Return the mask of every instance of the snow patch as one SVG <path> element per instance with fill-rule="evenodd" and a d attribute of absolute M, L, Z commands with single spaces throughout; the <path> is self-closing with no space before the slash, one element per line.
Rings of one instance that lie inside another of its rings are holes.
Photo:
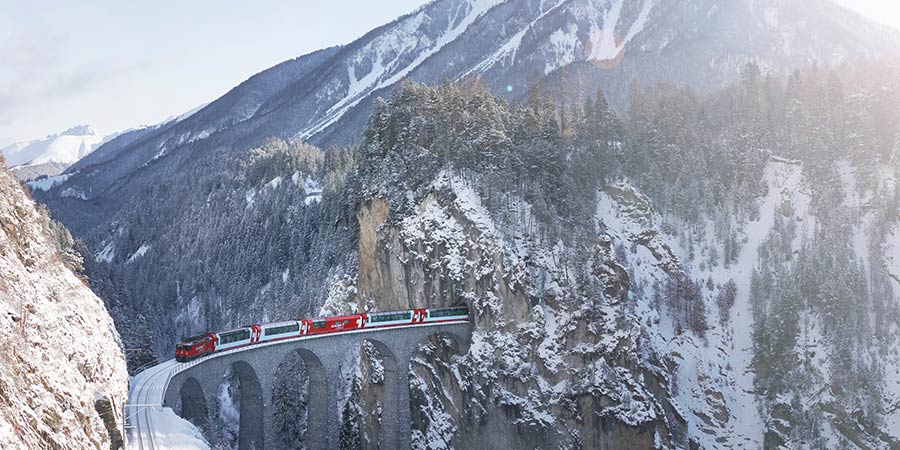
<path fill-rule="evenodd" d="M 115 246 L 113 241 L 109 241 L 106 245 L 96 256 L 98 261 L 106 263 L 111 263 L 115 256 Z"/>
<path fill-rule="evenodd" d="M 27 183 L 28 187 L 33 191 L 37 191 L 37 190 L 46 192 L 52 188 L 63 183 L 74 174 L 62 174 L 55 176 L 46 178 L 41 180 L 31 181 Z"/>
<path fill-rule="evenodd" d="M 145 255 L 147 251 L 152 247 L 145 243 L 140 246 L 138 250 L 136 251 L 128 258 L 127 263 L 132 263 L 137 259 Z"/>
<path fill-rule="evenodd" d="M 87 196 L 82 190 L 75 188 L 70 187 L 65 189 L 61 193 L 60 191 L 60 196 L 64 198 L 76 198 L 82 200 L 88 200 Z"/>
<path fill-rule="evenodd" d="M 303 186 L 306 196 L 304 200 L 304 204 L 308 206 L 312 204 L 321 202 L 322 198 L 323 188 L 319 182 L 309 177 L 306 177 Z"/>
<path fill-rule="evenodd" d="M 548 42 L 549 49 L 548 50 L 549 55 L 544 70 L 545 74 L 548 74 L 560 67 L 562 67 L 576 60 L 576 53 L 581 44 L 577 36 L 578 27 L 574 24 L 570 24 L 566 29 L 559 29 L 552 34 Z"/>
<path fill-rule="evenodd" d="M 279 188 L 283 180 L 281 176 L 277 176 L 274 178 L 265 185 L 268 188 L 273 190 Z"/>
<path fill-rule="evenodd" d="M 332 105 L 322 118 L 299 133 L 296 137 L 305 140 L 329 127 L 360 102 L 370 93 L 395 84 L 407 76 L 426 60 L 457 39 L 481 16 L 505 0 L 467 0 L 463 5 L 468 7 L 468 11 L 463 18 L 453 25 L 427 47 L 409 64 L 401 67 L 395 67 L 411 51 L 415 51 L 416 47 L 410 48 L 410 44 L 416 45 L 419 41 L 417 20 L 422 20 L 424 12 L 403 21 L 393 30 L 382 34 L 358 52 L 357 55 L 377 54 L 372 64 L 372 70 L 377 76 L 368 74 L 359 80 L 354 68 L 346 96 Z M 383 62 L 384 56 L 389 54 L 395 56 L 390 63 Z M 390 65 L 393 73 L 383 68 Z"/>
<path fill-rule="evenodd" d="M 653 0 L 644 0 L 639 16 L 629 28 L 628 33 L 620 39 L 616 33 L 621 16 L 624 0 L 617 0 L 603 14 L 602 27 L 593 26 L 590 34 L 591 44 L 591 52 L 587 60 L 596 61 L 608 61 L 616 59 L 635 35 L 641 32 L 646 24 L 653 5 Z"/>
<path fill-rule="evenodd" d="M 245 193 L 246 206 L 249 208 L 253 206 L 255 202 L 255 198 L 256 192 L 252 189 L 248 189 Z"/>

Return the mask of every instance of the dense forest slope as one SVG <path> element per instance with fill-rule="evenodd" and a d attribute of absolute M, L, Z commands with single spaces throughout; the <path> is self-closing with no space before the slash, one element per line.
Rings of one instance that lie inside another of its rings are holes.
<path fill-rule="evenodd" d="M 50 220 L 46 211 L 39 210 L 0 159 L 0 340 L 4 348 L 0 355 L 0 447 L 7 449 L 78 448 L 109 449 L 123 448 L 124 419 L 122 415 L 127 393 L 127 374 L 118 334 L 103 303 L 72 270 L 80 269 L 80 257 L 72 248 L 72 238 L 63 226 Z"/>

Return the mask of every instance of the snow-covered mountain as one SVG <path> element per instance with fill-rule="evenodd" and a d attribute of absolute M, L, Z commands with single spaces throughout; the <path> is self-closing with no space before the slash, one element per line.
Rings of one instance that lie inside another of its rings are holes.
<path fill-rule="evenodd" d="M 0 447 L 7 449 L 68 448 L 122 448 L 124 432 L 123 406 L 126 400 L 128 377 L 118 334 L 104 304 L 72 270 L 80 265 L 80 257 L 72 249 L 73 241 L 68 232 L 38 209 L 6 167 L 0 167 L 0 339 L 4 344 L 0 356 Z"/>
<path fill-rule="evenodd" d="M 26 181 L 43 176 L 53 176 L 57 175 L 76 162 L 117 136 L 119 134 L 104 135 L 91 126 L 81 125 L 69 129 L 61 133 L 50 135 L 42 139 L 16 143 L 0 149 L 0 152 L 8 165 L 19 180 Z"/>
<path fill-rule="evenodd" d="M 357 142 L 377 96 L 387 97 L 402 78 L 431 84 L 477 77 L 498 94 L 514 100 L 524 98 L 531 86 L 542 84 L 548 93 L 567 85 L 567 89 L 591 92 L 602 86 L 614 105 L 625 106 L 632 83 L 652 84 L 660 81 L 685 84 L 706 92 L 738 78 L 745 62 L 756 61 L 763 69 L 788 73 L 795 68 L 815 63 L 826 67 L 858 59 L 898 55 L 900 32 L 876 24 L 827 0 L 761 0 L 757 1 L 679 0 L 437 0 L 344 46 L 326 49 L 286 62 L 259 73 L 187 119 L 160 128 L 115 152 L 99 152 L 78 164 L 79 170 L 92 166 L 97 170 L 84 170 L 67 180 L 61 190 L 72 188 L 96 198 L 110 192 L 127 196 L 187 159 L 204 158 L 207 153 L 251 148 L 271 137 L 301 139 L 322 147 Z"/>
<path fill-rule="evenodd" d="M 103 134 L 90 125 L 80 125 L 69 129 L 61 133 L 50 135 L 45 138 L 24 142 L 15 143 L 0 149 L 7 165 L 20 181 L 29 181 L 41 177 L 55 177 L 105 144 L 117 140 L 106 149 L 107 153 L 124 147 L 166 125 L 177 123 L 188 118 L 208 105 L 204 104 L 178 115 L 174 115 L 155 125 L 143 126 L 109 134 Z M 43 182 L 40 186 L 47 185 Z"/>
<path fill-rule="evenodd" d="M 27 165 L 35 165 L 53 163 L 70 165 L 87 155 L 104 143 L 112 139 L 117 134 L 109 135 L 104 135 L 91 126 L 81 125 L 69 129 L 61 133 L 50 135 L 45 138 L 24 142 L 16 143 L 0 149 L 8 166 L 13 167 Z"/>

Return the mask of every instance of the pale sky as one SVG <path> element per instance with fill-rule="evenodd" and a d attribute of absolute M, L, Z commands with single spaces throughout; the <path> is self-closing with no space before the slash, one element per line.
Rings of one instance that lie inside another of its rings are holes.
<path fill-rule="evenodd" d="M 43 137 L 79 124 L 89 124 L 106 133 L 158 122 L 217 98 L 253 74 L 285 60 L 329 46 L 349 43 L 368 31 L 420 6 L 427 0 L 165 0 L 154 1 L 90 0 L 0 0 L 0 148 L 13 142 Z M 900 0 L 837 0 L 877 20 L 900 28 Z"/>
<path fill-rule="evenodd" d="M 154 123 L 214 100 L 248 77 L 278 63 L 329 46 L 349 43 L 371 30 L 417 8 L 427 0 L 160 0 L 152 1 L 113 0 L 0 0 L 0 148 L 14 142 L 44 137 L 79 124 L 89 124 L 105 133 Z"/>
<path fill-rule="evenodd" d="M 900 29 L 900 1 L 896 0 L 835 0 L 840 4 L 848 8 L 853 9 L 865 16 L 884 24 L 893 26 Z"/>

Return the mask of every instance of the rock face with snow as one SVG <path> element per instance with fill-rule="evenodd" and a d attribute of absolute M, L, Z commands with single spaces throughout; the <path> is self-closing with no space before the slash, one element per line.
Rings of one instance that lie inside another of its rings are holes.
<path fill-rule="evenodd" d="M 0 341 L 4 345 L 0 357 L 0 447 L 7 449 L 70 448 L 123 449 L 123 414 L 128 380 L 118 334 L 103 303 L 71 269 L 80 265 L 80 257 L 71 250 L 72 238 L 63 227 L 50 221 L 45 211 L 39 210 L 5 167 L 0 167 Z"/>
<path fill-rule="evenodd" d="M 568 251 L 528 237 L 515 242 L 517 233 L 495 221 L 471 182 L 450 173 L 440 173 L 416 212 L 395 224 L 388 221 L 388 207 L 379 199 L 361 209 L 360 269 L 357 307 L 383 310 L 469 303 L 475 322 L 470 351 L 462 357 L 456 356 L 451 342 L 435 338 L 413 362 L 414 448 L 608 448 L 651 449 L 661 442 L 676 446 L 687 434 L 687 421 L 673 401 L 666 364 L 644 340 L 637 322 L 635 318 L 622 315 L 630 286 L 625 269 L 615 261 L 611 239 L 604 233 L 596 237 L 589 262 L 601 285 L 596 298 L 588 302 L 566 291 L 572 288 L 564 270 L 554 260 Z M 364 376 L 362 393 L 373 392 Z M 528 208 L 524 201 L 515 207 Z"/>

